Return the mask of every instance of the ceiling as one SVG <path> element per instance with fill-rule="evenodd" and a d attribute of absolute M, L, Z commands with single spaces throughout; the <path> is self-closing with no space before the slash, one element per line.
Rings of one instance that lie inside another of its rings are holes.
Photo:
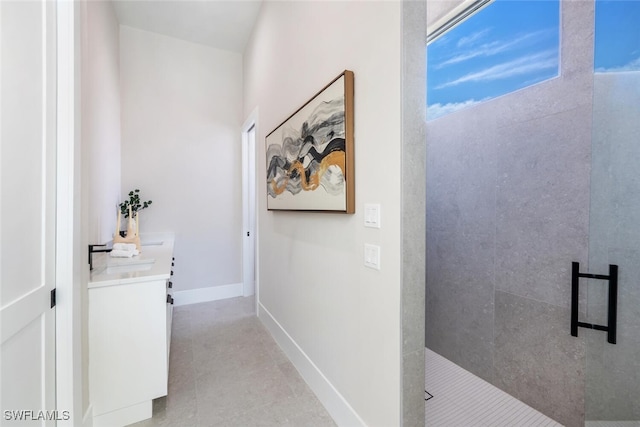
<path fill-rule="evenodd" d="M 119 0 L 113 1 L 120 24 L 181 39 L 225 50 L 242 53 L 249 38 L 263 0 L 203 0 L 199 1 L 185 0 Z"/>

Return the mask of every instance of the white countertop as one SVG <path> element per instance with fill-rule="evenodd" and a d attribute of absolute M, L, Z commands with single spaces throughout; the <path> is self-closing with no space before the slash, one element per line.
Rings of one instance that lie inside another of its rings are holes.
<path fill-rule="evenodd" d="M 93 253 L 93 269 L 90 273 L 88 289 L 116 285 L 122 285 L 132 283 L 168 279 L 171 274 L 174 238 L 173 233 L 142 233 L 141 238 L 141 254 L 130 258 L 121 258 L 111 257 L 109 253 Z"/>

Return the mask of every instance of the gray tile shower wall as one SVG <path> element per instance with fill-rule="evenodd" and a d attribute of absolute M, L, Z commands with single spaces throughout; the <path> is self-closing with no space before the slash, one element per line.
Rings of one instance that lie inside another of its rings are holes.
<path fill-rule="evenodd" d="M 584 426 L 585 351 L 583 339 L 569 336 L 570 273 L 572 260 L 587 264 L 588 256 L 593 78 L 593 33 L 594 5 L 592 1 L 561 1 L 561 76 L 554 79 L 429 122 L 427 126 L 427 169 L 426 346 L 567 426 Z"/>
<path fill-rule="evenodd" d="M 640 338 L 637 332 L 640 328 L 640 287 L 637 279 L 640 275 L 640 205 L 637 197 L 628 197 L 637 193 L 639 182 L 637 166 L 640 162 L 640 147 L 637 142 L 640 134 L 640 123 L 637 119 L 640 108 L 640 73 L 605 73 L 595 75 L 594 94 L 593 153 L 590 234 L 590 252 L 589 269 L 596 272 L 607 271 L 609 263 L 619 265 L 618 323 L 617 344 L 613 346 L 607 343 L 602 334 L 597 331 L 580 331 L 585 337 L 587 344 L 587 419 L 594 420 L 625 419 L 629 420 L 640 419 L 640 360 Z M 599 283 L 588 283 L 589 316 L 595 323 L 606 324 L 606 307 L 607 295 L 606 288 Z"/>
<path fill-rule="evenodd" d="M 458 115 L 449 115 L 427 124 L 427 254 L 426 337 L 427 347 L 459 364 L 487 381 L 491 381 L 493 349 L 493 305 L 495 248 L 495 221 L 496 141 L 491 129 L 494 121 L 479 109 L 478 114 L 460 113 L 470 118 L 466 125 L 456 122 Z"/>
<path fill-rule="evenodd" d="M 570 309 L 503 292 L 497 290 L 495 306 L 495 341 L 494 384 L 511 395 L 566 426 L 584 426 L 584 375 L 585 353 L 583 338 L 574 338 L 568 332 L 570 317 Z"/>
<path fill-rule="evenodd" d="M 496 221 L 496 289 L 564 307 L 570 307 L 571 260 L 587 260 L 588 252 L 590 148 L 591 130 L 590 121 L 591 105 L 584 105 L 568 111 L 513 124 L 498 130 L 498 169 Z"/>

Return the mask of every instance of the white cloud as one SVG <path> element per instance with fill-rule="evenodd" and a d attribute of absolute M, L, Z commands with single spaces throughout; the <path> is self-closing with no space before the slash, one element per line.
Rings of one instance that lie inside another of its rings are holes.
<path fill-rule="evenodd" d="M 554 68 L 558 66 L 558 55 L 556 49 L 552 49 L 530 55 L 526 55 L 479 71 L 467 74 L 454 80 L 435 87 L 435 89 L 440 89 L 457 85 L 468 82 L 490 81 L 503 79 L 518 75 L 522 75 Z"/>
<path fill-rule="evenodd" d="M 640 57 L 637 58 L 622 66 L 609 68 L 605 68 L 601 67 L 596 69 L 595 72 L 600 73 L 617 72 L 640 71 Z"/>
<path fill-rule="evenodd" d="M 480 100 L 470 99 L 462 102 L 456 103 L 438 104 L 429 105 L 427 109 L 427 119 L 432 120 L 447 114 L 452 113 L 459 110 L 473 106 L 483 102 L 488 98 Z"/>
<path fill-rule="evenodd" d="M 460 47 L 472 45 L 479 40 L 485 37 L 491 30 L 491 27 L 483 30 L 476 32 L 468 36 L 462 37 L 457 41 L 457 47 Z"/>
<path fill-rule="evenodd" d="M 477 57 L 484 57 L 491 56 L 511 50 L 525 44 L 545 38 L 555 32 L 549 29 L 545 29 L 521 35 L 511 40 L 498 40 L 483 44 L 468 51 L 463 52 L 447 60 L 441 62 L 435 67 L 439 69 L 449 65 L 455 64 Z M 471 36 L 461 38 L 458 43 L 458 47 L 469 44 L 480 38 L 485 33 L 489 31 L 488 29 L 472 34 Z"/>
<path fill-rule="evenodd" d="M 501 46 L 500 42 L 494 41 L 496 42 L 487 43 L 471 51 L 464 52 L 453 57 L 447 60 L 442 61 L 437 64 L 435 68 L 440 69 L 450 65 L 456 64 L 474 58 L 482 56 L 490 56 L 498 53 L 504 50 Z"/>

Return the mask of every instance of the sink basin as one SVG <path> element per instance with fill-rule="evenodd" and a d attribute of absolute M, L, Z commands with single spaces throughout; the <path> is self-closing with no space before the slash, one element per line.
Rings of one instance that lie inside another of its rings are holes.
<path fill-rule="evenodd" d="M 129 273 L 150 270 L 153 264 L 139 264 L 137 265 L 132 265 L 126 266 L 128 265 L 109 266 L 105 268 L 105 274 L 114 274 Z"/>
<path fill-rule="evenodd" d="M 150 270 L 155 262 L 155 259 L 151 258 L 111 258 L 108 262 L 105 268 L 105 274 L 113 274 L 134 272 Z"/>
<path fill-rule="evenodd" d="M 141 246 L 159 246 L 163 245 L 164 242 L 162 241 L 142 241 L 141 244 Z"/>
<path fill-rule="evenodd" d="M 107 267 L 123 266 L 146 265 L 150 265 L 156 262 L 154 258 L 149 258 L 138 256 L 134 256 L 129 258 L 121 257 L 110 257 L 106 263 Z"/>

